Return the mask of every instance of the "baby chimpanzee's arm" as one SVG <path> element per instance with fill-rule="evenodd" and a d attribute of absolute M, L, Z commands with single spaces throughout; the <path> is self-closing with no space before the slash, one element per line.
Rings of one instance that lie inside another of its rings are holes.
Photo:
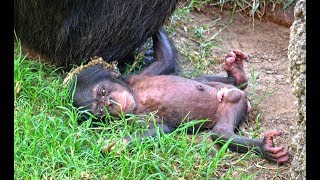
<path fill-rule="evenodd" d="M 174 72 L 176 64 L 176 59 L 177 57 L 176 52 L 173 45 L 171 44 L 170 40 L 165 32 L 163 28 L 162 28 L 151 38 L 153 38 L 154 50 L 154 57 L 156 61 L 144 69 L 139 75 L 143 76 L 146 75 L 160 75 L 169 74 L 173 72 Z"/>
<path fill-rule="evenodd" d="M 207 82 L 219 82 L 227 84 L 229 84 L 237 86 L 242 90 L 246 88 L 247 86 L 247 80 L 243 67 L 243 61 L 248 59 L 249 57 L 250 56 L 245 53 L 244 53 L 240 50 L 235 50 L 231 52 L 230 52 L 226 55 L 224 67 L 228 75 L 227 77 L 214 75 L 209 75 L 193 79 L 195 80 L 206 83 Z"/>
<path fill-rule="evenodd" d="M 129 136 L 127 136 L 120 142 L 121 144 L 121 148 L 120 146 L 116 153 L 119 154 L 123 151 L 126 146 L 130 143 L 132 139 L 137 139 L 135 138 L 142 139 L 148 137 L 154 137 L 158 134 L 156 134 L 157 130 L 156 128 L 159 128 L 160 132 L 162 132 L 165 134 L 167 134 L 173 131 L 175 129 L 165 124 L 161 124 L 154 122 L 149 122 L 148 125 L 148 129 L 143 133 L 137 132 Z M 106 140 L 105 142 L 104 140 L 104 145 L 101 150 L 102 152 L 106 152 L 108 151 L 110 152 L 114 150 L 117 142 L 115 141 Z"/>

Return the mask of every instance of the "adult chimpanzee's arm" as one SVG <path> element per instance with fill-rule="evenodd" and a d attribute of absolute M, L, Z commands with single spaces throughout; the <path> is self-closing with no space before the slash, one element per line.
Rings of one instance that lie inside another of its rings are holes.
<path fill-rule="evenodd" d="M 154 54 L 155 62 L 153 63 L 142 71 L 139 75 L 156 75 L 169 74 L 174 72 L 176 65 L 176 61 L 177 57 L 176 52 L 174 47 L 171 43 L 166 33 L 163 28 L 159 28 L 161 29 L 151 38 L 153 38 Z"/>

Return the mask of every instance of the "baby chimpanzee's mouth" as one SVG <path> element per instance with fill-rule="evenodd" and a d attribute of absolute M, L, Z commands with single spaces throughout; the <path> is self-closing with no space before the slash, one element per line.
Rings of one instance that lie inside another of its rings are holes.
<path fill-rule="evenodd" d="M 123 102 L 121 106 L 122 112 L 124 112 L 126 107 L 126 100 L 127 100 L 125 95 L 123 95 Z"/>

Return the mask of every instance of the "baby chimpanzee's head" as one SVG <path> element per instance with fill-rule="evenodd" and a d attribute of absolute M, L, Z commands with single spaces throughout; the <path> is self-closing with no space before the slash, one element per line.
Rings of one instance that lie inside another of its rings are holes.
<path fill-rule="evenodd" d="M 132 113 L 136 106 L 134 98 L 132 91 L 128 85 L 123 82 L 120 78 L 119 74 L 111 70 L 107 69 L 100 65 L 94 65 L 83 70 L 78 74 L 72 84 L 71 91 L 73 93 L 73 104 L 74 106 L 83 110 L 88 110 L 99 118 L 103 117 L 107 112 L 111 115 L 116 116 L 122 113 Z"/>

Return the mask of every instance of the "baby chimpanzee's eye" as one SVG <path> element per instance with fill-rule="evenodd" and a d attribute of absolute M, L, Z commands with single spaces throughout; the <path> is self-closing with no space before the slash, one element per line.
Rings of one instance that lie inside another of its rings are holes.
<path fill-rule="evenodd" d="M 102 96 L 105 96 L 106 95 L 106 91 L 105 87 L 101 87 L 100 91 Z"/>

